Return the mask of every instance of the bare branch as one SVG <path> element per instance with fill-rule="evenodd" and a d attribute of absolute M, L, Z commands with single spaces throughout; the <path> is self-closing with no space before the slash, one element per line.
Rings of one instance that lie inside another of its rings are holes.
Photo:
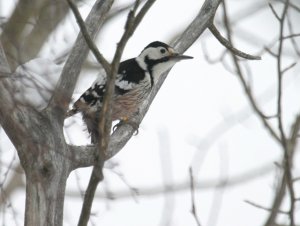
<path fill-rule="evenodd" d="M 297 34 L 293 34 L 281 37 L 283 38 L 281 39 L 288 39 L 296 37 L 300 37 L 300 35 L 298 32 Z"/>
<path fill-rule="evenodd" d="M 284 171 L 286 176 L 287 182 L 287 186 L 289 191 L 290 199 L 290 206 L 289 215 L 290 225 L 293 226 L 295 225 L 295 218 L 294 214 L 295 208 L 295 193 L 293 184 L 292 167 L 292 157 L 293 151 L 288 143 L 285 133 L 283 125 L 282 114 L 282 84 L 283 72 L 281 68 L 282 62 L 283 37 L 284 29 L 284 22 L 287 17 L 287 13 L 289 5 L 289 0 L 287 0 L 284 5 L 284 7 L 280 18 L 279 19 L 279 42 L 278 51 L 277 66 L 278 88 L 277 104 L 278 124 L 279 130 L 280 132 L 282 145 L 284 153 Z"/>
<path fill-rule="evenodd" d="M 300 12 L 300 7 L 299 7 L 296 5 L 290 2 L 287 4 L 293 9 L 298 12 Z M 286 1 L 287 0 L 275 0 L 278 2 L 284 3 L 285 5 Z"/>
<path fill-rule="evenodd" d="M 296 63 L 298 62 L 293 62 L 295 63 L 292 63 L 281 71 L 282 75 L 286 72 L 291 69 L 298 64 Z"/>
<path fill-rule="evenodd" d="M 275 194 L 274 200 L 271 208 L 272 210 L 269 215 L 264 226 L 273 226 L 275 223 L 276 217 L 282 203 L 285 196 L 286 186 L 287 182 L 285 174 L 283 174 L 279 182 L 279 185 Z"/>
<path fill-rule="evenodd" d="M 54 93 L 49 103 L 48 108 L 57 108 L 61 110 L 61 123 L 63 125 L 64 113 L 68 107 L 72 95 L 81 69 L 81 66 L 85 60 L 88 53 L 89 49 L 84 38 L 81 33 L 80 33 L 68 58 L 62 72 L 61 76 Z M 88 30 L 92 39 L 95 37 L 98 31 L 102 25 L 113 2 L 113 0 L 97 0 L 87 18 L 85 23 Z"/>
<path fill-rule="evenodd" d="M 75 16 L 81 32 L 89 48 L 92 52 L 99 63 L 100 64 L 101 64 L 107 74 L 111 73 L 110 72 L 110 65 L 100 52 L 91 38 L 89 34 L 82 18 L 78 9 L 72 0 L 67 0 L 68 3 L 70 7 L 73 12 L 74 16 Z"/>
<path fill-rule="evenodd" d="M 232 45 L 229 41 L 224 38 L 215 26 L 216 25 L 212 24 L 209 27 L 209 29 L 219 42 L 229 50 L 236 55 L 243 58 L 250 60 L 261 60 L 261 57 L 259 56 L 254 56 L 241 51 L 232 46 Z"/>
<path fill-rule="evenodd" d="M 268 208 L 253 202 L 248 200 L 245 200 L 245 202 L 257 208 L 262 209 L 268 211 L 273 211 L 273 210 L 272 208 Z M 278 210 L 278 213 L 285 214 L 289 214 L 289 212 L 287 211 Z"/>
<path fill-rule="evenodd" d="M 270 3 L 268 3 L 269 6 L 272 12 L 278 21 L 280 21 L 280 17 L 279 16 L 275 10 L 272 4 Z"/>
<path fill-rule="evenodd" d="M 279 142 L 280 142 L 280 139 L 270 124 L 267 120 L 264 113 L 260 110 L 256 102 L 251 90 L 246 81 L 243 74 L 241 69 L 240 64 L 235 54 L 232 53 L 231 55 L 236 69 L 236 73 L 242 84 L 242 85 L 252 107 L 259 117 L 259 118 L 275 140 Z M 227 31 L 228 40 L 231 44 L 232 41 L 231 38 L 231 32 L 226 9 L 225 1 L 223 1 L 224 22 L 225 27 Z"/>
<path fill-rule="evenodd" d="M 70 150 L 70 153 L 72 153 L 71 159 L 72 165 L 72 169 L 74 170 L 78 168 L 85 167 L 93 166 L 94 165 L 96 160 L 95 159 L 96 148 L 94 145 L 80 146 L 75 146 L 71 145 L 69 146 Z"/>
<path fill-rule="evenodd" d="M 282 57 L 283 39 L 282 40 L 283 35 L 284 23 L 287 11 L 289 1 L 287 1 L 283 10 L 281 18 L 276 18 L 279 19 L 280 24 L 279 39 L 279 43 L 277 55 L 278 55 L 277 60 L 277 67 L 278 87 L 277 105 L 278 125 L 281 136 L 281 139 L 283 143 L 284 146 L 286 146 L 286 140 L 285 133 L 283 128 L 282 115 L 282 74 L 281 65 Z"/>
<path fill-rule="evenodd" d="M 277 56 L 279 55 L 275 53 L 268 47 L 264 47 L 264 48 L 266 51 L 267 52 L 272 56 L 275 58 L 279 57 Z"/>

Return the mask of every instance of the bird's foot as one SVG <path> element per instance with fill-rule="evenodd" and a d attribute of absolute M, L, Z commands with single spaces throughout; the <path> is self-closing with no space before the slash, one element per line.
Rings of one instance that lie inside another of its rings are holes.
<path fill-rule="evenodd" d="M 121 126 L 127 124 L 131 126 L 134 130 L 134 132 L 135 130 L 134 135 L 138 135 L 139 131 L 139 124 L 135 122 L 127 120 L 120 120 L 119 123 L 114 126 L 113 127 L 113 132 Z"/>

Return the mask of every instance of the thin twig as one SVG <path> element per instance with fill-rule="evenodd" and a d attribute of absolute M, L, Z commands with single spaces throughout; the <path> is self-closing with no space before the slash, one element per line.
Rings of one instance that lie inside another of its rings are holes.
<path fill-rule="evenodd" d="M 251 55 L 239 50 L 232 46 L 232 45 L 228 40 L 224 38 L 215 26 L 216 25 L 212 24 L 209 27 L 209 29 L 219 42 L 229 50 L 236 55 L 243 58 L 250 60 L 261 60 L 261 57 L 259 56 L 255 56 Z"/>
<path fill-rule="evenodd" d="M 298 62 L 293 62 L 295 63 L 292 63 L 285 68 L 281 71 L 282 75 L 286 72 L 291 69 L 298 64 L 296 63 Z"/>
<path fill-rule="evenodd" d="M 292 160 L 291 156 L 293 151 L 292 151 L 285 134 L 282 117 L 282 88 L 283 70 L 281 69 L 282 61 L 283 40 L 284 26 L 285 20 L 287 17 L 287 13 L 289 4 L 289 0 L 287 0 L 284 5 L 284 7 L 280 18 L 279 19 L 279 40 L 277 64 L 278 89 L 277 104 L 278 126 L 280 133 L 282 145 L 284 152 L 284 171 L 286 176 L 287 182 L 287 187 L 289 191 L 290 199 L 290 206 L 289 215 L 290 225 L 293 226 L 295 225 L 295 218 L 294 214 L 295 208 L 295 193 L 293 185 L 292 168 Z"/>
<path fill-rule="evenodd" d="M 279 18 L 280 25 L 279 38 L 280 41 L 279 42 L 277 56 L 278 54 L 277 61 L 277 67 L 278 87 L 277 105 L 278 125 L 281 136 L 281 139 L 285 147 L 286 145 L 286 138 L 285 133 L 283 128 L 282 115 L 282 72 L 281 67 L 282 55 L 283 43 L 282 36 L 283 38 L 284 21 L 287 10 L 288 3 L 287 5 L 286 3 L 281 18 Z"/>
<path fill-rule="evenodd" d="M 267 211 L 272 212 L 273 210 L 272 208 L 268 208 L 253 202 L 248 200 L 244 200 L 245 202 L 251 205 L 260 209 L 266 210 Z M 279 213 L 288 215 L 289 213 L 289 211 L 285 211 L 280 210 L 276 211 Z"/>
<path fill-rule="evenodd" d="M 268 3 L 269 6 L 272 12 L 278 21 L 280 21 L 280 17 L 279 16 L 275 10 L 272 4 L 270 3 Z"/>
<path fill-rule="evenodd" d="M 278 58 L 278 54 L 273 52 L 269 47 L 264 47 L 264 48 L 266 51 L 267 52 L 272 56 L 275 58 Z"/>
<path fill-rule="evenodd" d="M 287 145 L 285 135 L 283 131 L 281 116 L 281 77 L 282 73 L 281 68 L 281 57 L 283 30 L 282 28 L 283 24 L 282 20 L 280 19 L 281 27 L 280 32 L 281 30 L 279 49 L 277 58 L 279 62 L 280 68 L 278 65 L 278 74 L 280 74 L 279 79 L 278 97 L 278 101 L 277 117 L 279 123 L 280 137 L 278 137 L 274 130 L 273 130 L 269 124 L 258 109 L 254 100 L 252 96 L 251 92 L 248 91 L 247 86 L 243 77 L 240 70 L 238 61 L 233 53 L 232 55 L 239 77 L 253 106 L 255 110 L 258 114 L 265 125 L 271 133 L 276 140 L 281 144 L 284 150 L 285 160 L 284 162 L 285 166 L 284 174 L 283 175 L 274 200 L 272 211 L 265 225 L 268 226 L 273 225 L 275 222 L 276 215 L 279 209 L 285 194 L 285 187 L 288 186 L 290 193 L 291 200 L 291 204 L 289 212 L 290 222 L 292 226 L 294 226 L 294 192 L 293 187 L 291 181 L 292 178 L 290 168 L 291 164 L 290 163 L 289 150 L 287 149 Z M 228 25 L 228 21 L 226 10 L 225 3 L 223 0 L 224 18 L 225 25 L 228 31 L 228 39 L 230 42 L 230 30 Z M 286 4 L 281 19 L 285 15 L 287 8 L 287 4 Z M 274 13 L 275 17 L 278 14 Z"/>
<path fill-rule="evenodd" d="M 99 50 L 90 36 L 88 31 L 77 7 L 73 2 L 72 0 L 67 0 L 68 3 L 75 17 L 80 28 L 80 30 L 89 48 L 92 52 L 97 60 L 103 67 L 107 75 L 108 74 L 110 73 L 110 65 L 109 63 L 103 56 L 100 52 Z"/>
<path fill-rule="evenodd" d="M 299 7 L 296 5 L 290 2 L 287 4 L 293 9 L 299 13 L 300 11 L 300 7 Z M 277 1 L 285 4 L 286 2 L 286 0 L 275 0 Z"/>
<path fill-rule="evenodd" d="M 281 39 L 288 39 L 298 37 L 300 37 L 300 33 L 296 33 L 298 34 L 293 34 L 281 37 L 283 38 Z"/>
<path fill-rule="evenodd" d="M 273 119 L 278 117 L 278 115 L 276 114 L 272 115 L 268 115 L 270 116 L 264 115 L 265 120 L 266 119 Z"/>
<path fill-rule="evenodd" d="M 280 179 L 278 184 L 279 184 L 276 191 L 273 203 L 271 208 L 272 210 L 265 223 L 264 226 L 273 226 L 275 223 L 276 217 L 280 208 L 286 193 L 286 185 L 287 183 L 286 176 L 287 175 L 283 174 Z"/>
<path fill-rule="evenodd" d="M 241 82 L 245 92 L 249 100 L 252 107 L 259 117 L 259 118 L 270 133 L 275 140 L 279 142 L 280 142 L 280 139 L 270 124 L 267 120 L 264 113 L 260 110 L 252 93 L 251 89 L 248 85 L 245 79 L 241 69 L 240 64 L 235 54 L 232 53 L 231 55 L 236 69 L 236 73 Z M 230 43 L 232 42 L 231 37 L 231 32 L 226 9 L 225 1 L 223 1 L 224 22 L 225 27 L 227 31 L 227 36 L 228 40 Z"/>
<path fill-rule="evenodd" d="M 201 226 L 199 218 L 197 214 L 196 206 L 195 201 L 195 194 L 194 181 L 193 174 L 191 166 L 189 169 L 190 178 L 190 182 L 191 198 L 192 207 L 191 211 L 193 215 L 198 226 Z"/>

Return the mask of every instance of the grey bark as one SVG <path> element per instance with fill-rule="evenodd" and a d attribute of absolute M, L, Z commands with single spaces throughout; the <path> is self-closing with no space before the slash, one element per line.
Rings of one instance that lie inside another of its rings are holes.
<path fill-rule="evenodd" d="M 54 96 L 52 104 L 48 108 L 41 112 L 25 106 L 16 106 L 12 94 L 12 81 L 9 76 L 0 80 L 0 122 L 2 126 L 17 150 L 21 164 L 24 169 L 26 176 L 26 198 L 25 225 L 31 226 L 48 225 L 53 225 L 57 226 L 62 225 L 63 219 L 63 212 L 64 196 L 67 178 L 73 167 L 75 161 L 70 149 L 64 140 L 63 129 L 63 121 L 64 115 L 58 103 L 62 103 L 65 92 L 58 90 L 60 95 Z M 92 37 L 94 37 L 101 26 L 111 6 L 113 1 L 104 1 L 98 0 L 92 10 L 86 21 L 88 27 Z M 66 86 L 65 89 L 69 89 L 70 97 L 73 91 L 71 84 L 75 85 L 80 69 L 82 63 L 87 55 L 88 49 L 84 42 L 80 34 L 72 52 L 73 54 L 77 52 L 77 58 L 71 54 L 72 59 L 76 59 L 77 70 L 75 71 L 70 69 L 69 73 L 74 73 L 70 76 L 67 72 L 61 76 L 62 80 L 68 76 L 67 81 L 69 81 L 70 87 Z M 1 59 L 5 59 L 0 64 L 1 74 L 11 72 L 5 57 L 3 49 L 1 47 Z M 73 83 L 69 79 L 76 79 Z M 78 56 L 82 53 L 82 57 Z"/>

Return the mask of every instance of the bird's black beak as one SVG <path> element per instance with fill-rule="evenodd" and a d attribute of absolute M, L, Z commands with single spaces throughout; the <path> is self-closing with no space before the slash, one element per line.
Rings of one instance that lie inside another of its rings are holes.
<path fill-rule="evenodd" d="M 170 56 L 171 59 L 180 60 L 193 59 L 193 58 L 194 57 L 185 55 L 177 54 L 177 53 Z"/>
<path fill-rule="evenodd" d="M 177 60 L 177 61 L 189 59 L 193 59 L 193 57 L 185 55 L 182 55 L 176 52 L 173 48 L 169 48 L 168 50 L 170 55 L 170 59 Z"/>

